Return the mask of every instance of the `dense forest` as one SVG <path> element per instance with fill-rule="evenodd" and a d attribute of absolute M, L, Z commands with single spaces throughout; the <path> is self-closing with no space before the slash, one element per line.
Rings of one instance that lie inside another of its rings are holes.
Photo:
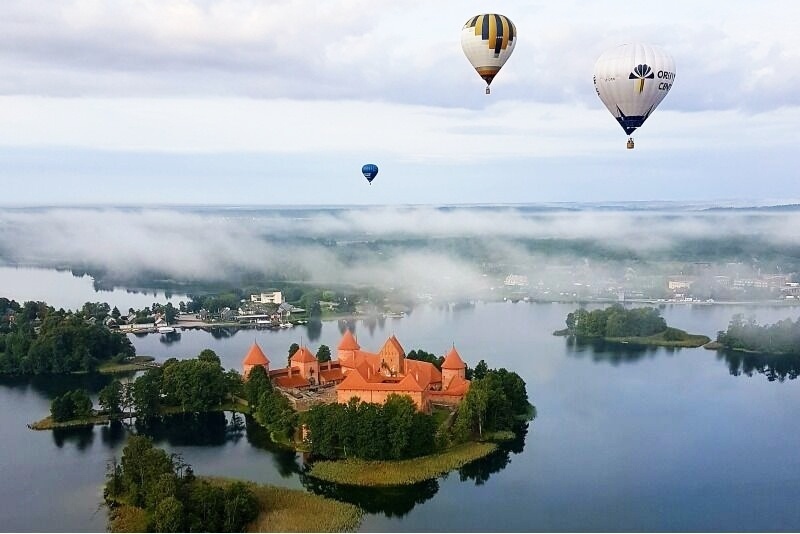
<path fill-rule="evenodd" d="M 125 335 L 111 331 L 97 319 L 98 311 L 96 305 L 89 303 L 77 312 L 57 310 L 43 302 L 26 302 L 22 305 L 4 298 L 0 298 L 0 374 L 54 374 L 95 370 L 100 363 L 113 359 L 121 360 L 135 355 L 135 349 Z M 109 313 L 104 310 L 103 315 Z"/>
<path fill-rule="evenodd" d="M 452 441 L 461 442 L 475 437 L 482 438 L 485 432 L 512 431 L 520 419 L 533 415 L 528 411 L 533 408 L 529 404 L 525 381 L 516 373 L 503 369 L 487 369 L 479 364 L 476 368 L 467 394 L 459 407 L 452 430 L 451 437 Z"/>
<path fill-rule="evenodd" d="M 719 331 L 717 337 L 717 342 L 727 349 L 744 350 L 767 354 L 787 354 L 800 355 L 800 318 L 793 322 L 790 318 L 785 319 L 771 325 L 759 325 L 754 318 L 744 321 L 742 314 L 735 314 L 731 320 L 726 331 Z"/>
<path fill-rule="evenodd" d="M 594 310 L 590 312 L 584 309 L 579 309 L 568 314 L 566 320 L 566 333 L 582 337 L 639 337 L 650 336 L 667 330 L 667 325 L 657 308 L 646 307 L 627 309 L 618 304 L 606 308 Z"/>
<path fill-rule="evenodd" d="M 105 497 L 111 511 L 112 531 L 187 532 L 241 532 L 259 513 L 259 504 L 253 491 L 244 483 L 212 483 L 196 478 L 190 465 L 185 463 L 180 456 L 168 454 L 161 449 L 155 447 L 148 437 L 134 435 L 129 438 L 119 463 L 115 460 L 110 463 L 106 476 Z"/>
<path fill-rule="evenodd" d="M 311 437 L 312 452 L 318 456 L 331 459 L 353 457 L 371 460 L 395 460 L 430 454 L 434 449 L 434 438 L 436 431 L 436 423 L 433 416 L 419 412 L 409 396 L 390 395 L 385 404 L 366 403 L 354 398 L 347 404 L 330 404 L 316 406 L 303 414 L 303 421 L 308 427 Z"/>

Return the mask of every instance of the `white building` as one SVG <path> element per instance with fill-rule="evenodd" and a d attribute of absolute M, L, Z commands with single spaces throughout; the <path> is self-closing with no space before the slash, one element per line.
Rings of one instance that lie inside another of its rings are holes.
<path fill-rule="evenodd" d="M 280 291 L 271 292 L 256 294 L 251 294 L 251 302 L 255 303 L 266 304 L 280 304 L 284 302 L 282 294 Z"/>
<path fill-rule="evenodd" d="M 527 276 L 521 275 L 510 274 L 505 278 L 504 285 L 507 286 L 521 286 L 525 287 L 529 285 L 528 278 Z"/>

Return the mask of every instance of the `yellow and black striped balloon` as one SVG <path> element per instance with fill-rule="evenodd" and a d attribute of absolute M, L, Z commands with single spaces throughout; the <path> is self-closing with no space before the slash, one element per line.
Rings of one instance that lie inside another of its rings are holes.
<path fill-rule="evenodd" d="M 462 48 L 467 58 L 478 73 L 487 82 L 487 94 L 489 91 L 488 87 L 513 51 L 517 38 L 516 27 L 508 17 L 498 14 L 481 14 L 471 18 L 463 25 L 461 38 Z"/>

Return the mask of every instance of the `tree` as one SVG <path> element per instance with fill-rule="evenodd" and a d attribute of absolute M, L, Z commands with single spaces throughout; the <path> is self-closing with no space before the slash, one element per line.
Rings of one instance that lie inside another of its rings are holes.
<path fill-rule="evenodd" d="M 159 502 L 155 509 L 153 516 L 154 526 L 156 532 L 182 532 L 183 518 L 184 508 L 181 502 L 173 496 L 171 496 Z"/>
<path fill-rule="evenodd" d="M 244 390 L 246 399 L 249 405 L 252 409 L 256 409 L 260 398 L 263 393 L 272 389 L 272 385 L 263 366 L 257 366 L 252 368 L 248 375 L 247 380 L 244 385 Z"/>
<path fill-rule="evenodd" d="M 71 397 L 65 395 L 61 396 L 56 396 L 51 402 L 51 416 L 54 421 L 58 422 L 67 421 L 73 417 L 74 410 Z"/>
<path fill-rule="evenodd" d="M 199 353 L 198 359 L 201 361 L 214 363 L 217 365 L 221 365 L 221 361 L 217 354 L 213 350 L 209 349 L 205 349 Z"/>
<path fill-rule="evenodd" d="M 162 373 L 160 369 L 149 369 L 142 375 L 135 380 L 132 390 L 132 399 L 138 416 L 145 418 L 158 416 L 160 412 L 160 398 L 162 377 Z"/>
<path fill-rule="evenodd" d="M 99 392 L 98 401 L 101 408 L 113 416 L 118 414 L 121 412 L 123 403 L 123 387 L 119 380 L 114 380 L 110 383 Z"/>
<path fill-rule="evenodd" d="M 480 360 L 478 364 L 474 367 L 473 375 L 474 379 L 481 379 L 485 377 L 488 371 L 488 366 L 484 360 Z"/>
<path fill-rule="evenodd" d="M 317 360 L 321 363 L 327 362 L 331 360 L 331 350 L 327 345 L 321 344 L 316 354 Z"/>
<path fill-rule="evenodd" d="M 117 306 L 114 306 L 111 312 L 111 316 L 116 320 L 119 320 L 121 316 L 121 313 Z"/>

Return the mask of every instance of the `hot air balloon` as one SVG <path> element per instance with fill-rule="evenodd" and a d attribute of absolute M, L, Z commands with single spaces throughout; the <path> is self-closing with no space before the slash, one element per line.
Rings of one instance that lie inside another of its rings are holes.
<path fill-rule="evenodd" d="M 490 94 L 490 84 L 512 53 L 516 42 L 517 35 L 515 26 L 506 16 L 495 14 L 482 14 L 470 18 L 463 27 L 461 37 L 462 48 L 467 58 L 478 73 L 487 83 L 486 94 Z"/>
<path fill-rule="evenodd" d="M 662 48 L 647 44 L 638 43 L 622 45 L 607 51 L 598 58 L 594 71 L 594 84 L 598 96 L 629 136 L 644 123 L 671 89 L 675 76 L 675 64 L 671 56 Z M 633 137 L 628 137 L 627 148 L 634 148 Z"/>
<path fill-rule="evenodd" d="M 378 173 L 378 167 L 374 164 L 365 164 L 362 168 L 362 172 L 365 177 L 371 185 L 371 183 Z"/>

